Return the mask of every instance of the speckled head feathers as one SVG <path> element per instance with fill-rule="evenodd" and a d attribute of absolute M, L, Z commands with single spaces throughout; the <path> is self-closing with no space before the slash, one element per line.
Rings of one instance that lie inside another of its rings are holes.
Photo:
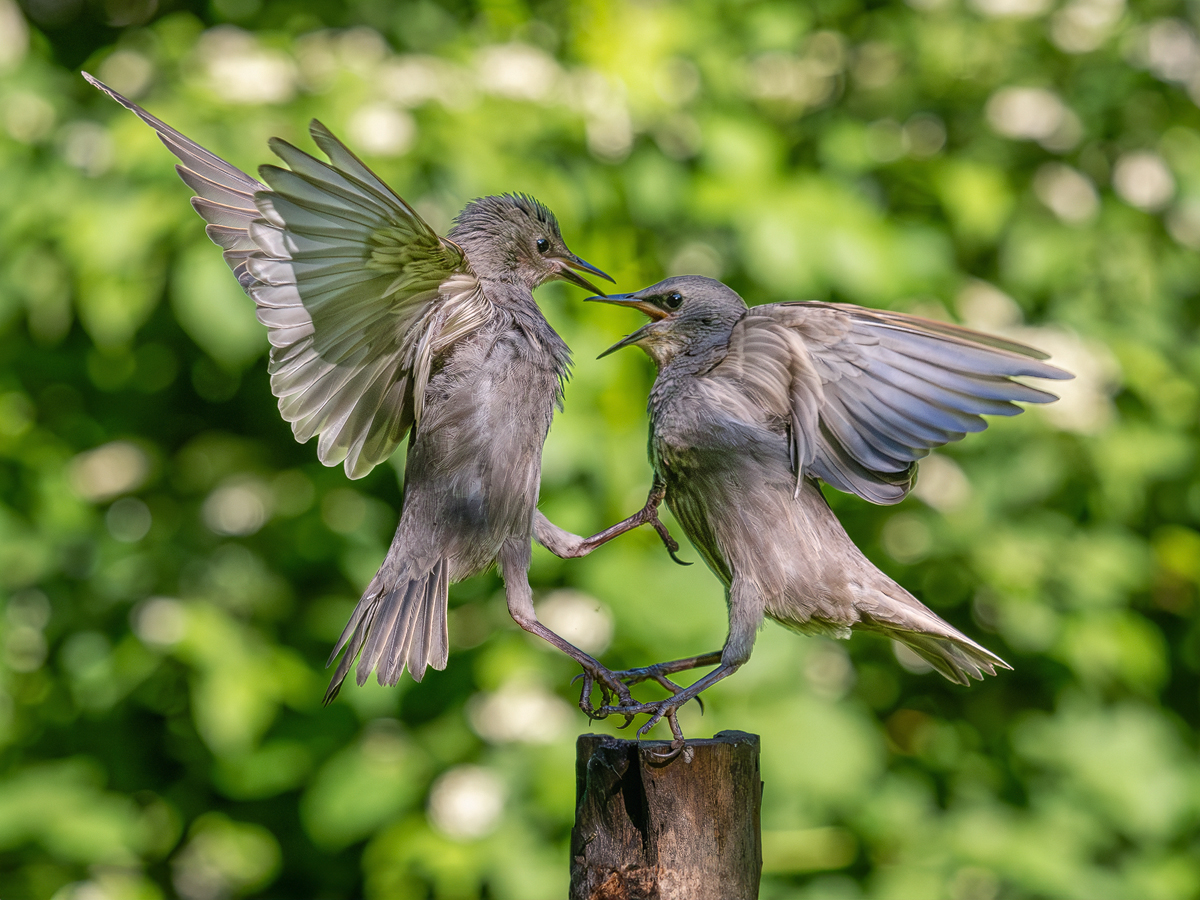
<path fill-rule="evenodd" d="M 463 248 L 473 269 L 482 277 L 509 280 L 515 279 L 528 285 L 531 289 L 555 277 L 558 267 L 553 264 L 553 259 L 569 257 L 570 253 L 561 236 L 557 219 L 550 209 L 529 195 L 521 193 L 507 193 L 479 198 L 470 202 L 457 217 L 448 236 Z"/>

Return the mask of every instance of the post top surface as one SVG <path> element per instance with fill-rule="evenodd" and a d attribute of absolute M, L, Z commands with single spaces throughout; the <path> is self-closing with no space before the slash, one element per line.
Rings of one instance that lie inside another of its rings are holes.
<path fill-rule="evenodd" d="M 735 730 L 727 730 L 718 733 L 711 738 L 701 739 L 687 738 L 687 744 L 692 747 L 697 747 L 749 743 L 757 746 L 760 742 L 760 735 Z M 672 742 L 665 740 L 638 740 L 618 738 L 610 735 L 591 733 L 579 734 L 579 741 L 591 740 L 614 746 L 637 747 L 641 749 L 658 751 L 672 746 Z"/>

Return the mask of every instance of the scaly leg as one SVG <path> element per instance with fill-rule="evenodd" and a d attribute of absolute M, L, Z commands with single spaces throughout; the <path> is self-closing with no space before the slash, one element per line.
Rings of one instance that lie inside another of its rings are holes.
<path fill-rule="evenodd" d="M 642 737 L 664 717 L 670 724 L 674 738 L 668 758 L 683 752 L 686 745 L 676 719 L 677 710 L 690 700 L 697 699 L 702 692 L 739 669 L 750 657 L 758 627 L 761 623 L 765 597 L 754 583 L 735 575 L 729 589 L 730 628 L 723 651 L 659 664 L 621 674 L 626 683 L 636 683 L 647 678 L 658 680 L 672 691 L 672 696 L 663 700 L 637 705 L 606 706 L 599 711 L 602 716 L 617 714 L 625 716 L 627 725 L 636 714 L 646 714 L 651 717 L 637 732 L 637 737 Z M 718 667 L 685 689 L 675 690 L 679 687 L 665 678 L 667 674 L 719 662 Z"/>
<path fill-rule="evenodd" d="M 652 679 L 673 693 L 678 692 L 681 688 L 665 677 L 686 670 L 720 664 L 722 657 L 722 651 L 714 651 L 709 653 L 682 659 L 654 664 L 649 666 L 619 671 L 613 673 L 629 686 Z"/>
<path fill-rule="evenodd" d="M 579 704 L 581 709 L 591 718 L 596 717 L 597 710 L 591 705 L 590 696 L 593 685 L 598 685 L 601 691 L 603 708 L 610 708 L 614 696 L 620 701 L 620 705 L 637 705 L 625 684 L 610 671 L 591 656 L 573 645 L 537 620 L 527 573 L 531 555 L 531 545 L 527 539 L 508 541 L 498 555 L 497 561 L 505 586 L 507 604 L 511 616 L 521 628 L 542 638 L 580 664 L 584 671 L 584 684 Z"/>
<path fill-rule="evenodd" d="M 722 651 L 715 651 L 707 654 L 671 661 L 654 664 L 650 666 L 614 671 L 613 674 L 629 687 L 645 681 L 654 681 L 673 695 L 683 692 L 684 688 L 667 677 L 672 674 L 697 668 L 720 664 L 722 657 Z M 703 698 L 695 698 L 703 713 L 704 707 Z"/>
<path fill-rule="evenodd" d="M 573 534 L 553 524 L 539 511 L 535 511 L 534 524 L 534 537 L 545 547 L 560 558 L 577 558 L 585 556 L 614 538 L 644 524 L 651 524 L 662 540 L 673 560 L 680 565 L 691 565 L 676 556 L 679 546 L 657 515 L 657 508 L 665 498 L 666 490 L 664 485 L 656 482 L 649 494 L 645 506 L 635 514 L 610 527 L 586 539 Z"/>

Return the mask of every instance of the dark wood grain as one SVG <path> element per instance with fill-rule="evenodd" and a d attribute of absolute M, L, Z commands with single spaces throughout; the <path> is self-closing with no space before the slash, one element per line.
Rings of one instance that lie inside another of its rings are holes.
<path fill-rule="evenodd" d="M 707 740 L 689 740 L 690 762 L 682 755 L 665 763 L 655 757 L 670 749 L 670 742 L 620 740 L 600 735 L 582 734 L 577 741 L 577 792 L 576 819 L 571 842 L 571 900 L 754 900 L 758 895 L 761 867 L 759 736 L 730 730 Z"/>

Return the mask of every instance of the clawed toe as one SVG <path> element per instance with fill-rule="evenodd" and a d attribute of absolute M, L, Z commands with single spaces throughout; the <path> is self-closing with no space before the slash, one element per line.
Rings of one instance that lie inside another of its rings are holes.
<path fill-rule="evenodd" d="M 648 751 L 648 755 L 652 756 L 656 761 L 664 763 L 668 762 L 682 755 L 685 764 L 690 764 L 694 757 L 694 749 L 684 741 L 673 741 L 669 749 L 662 752 L 652 751 Z"/>
<path fill-rule="evenodd" d="M 626 722 L 619 728 L 625 728 L 632 722 L 635 715 L 646 714 L 651 717 L 636 731 L 636 739 L 640 740 L 647 735 L 654 726 L 665 718 L 672 732 L 673 738 L 670 749 L 665 752 L 650 751 L 654 758 L 664 762 L 675 758 L 682 753 L 686 762 L 690 762 L 693 754 L 691 749 L 687 744 L 677 719 L 678 700 L 673 696 L 664 700 L 651 703 L 608 707 L 601 710 L 602 715 L 617 714 L 625 716 Z"/>
<path fill-rule="evenodd" d="M 583 680 L 579 703 L 580 708 L 591 720 L 606 718 L 613 710 L 636 704 L 627 687 L 615 673 L 603 668 L 592 671 L 586 668 L 572 679 L 572 684 L 581 679 Z M 599 688 L 601 695 L 601 704 L 599 710 L 591 703 L 592 688 Z"/>
<path fill-rule="evenodd" d="M 653 681 L 665 689 L 673 696 L 677 695 L 687 689 L 668 678 L 657 666 L 650 666 L 611 673 L 622 683 L 628 687 L 647 681 Z M 702 714 L 705 709 L 703 699 L 696 695 L 695 700 L 699 706 Z"/>

